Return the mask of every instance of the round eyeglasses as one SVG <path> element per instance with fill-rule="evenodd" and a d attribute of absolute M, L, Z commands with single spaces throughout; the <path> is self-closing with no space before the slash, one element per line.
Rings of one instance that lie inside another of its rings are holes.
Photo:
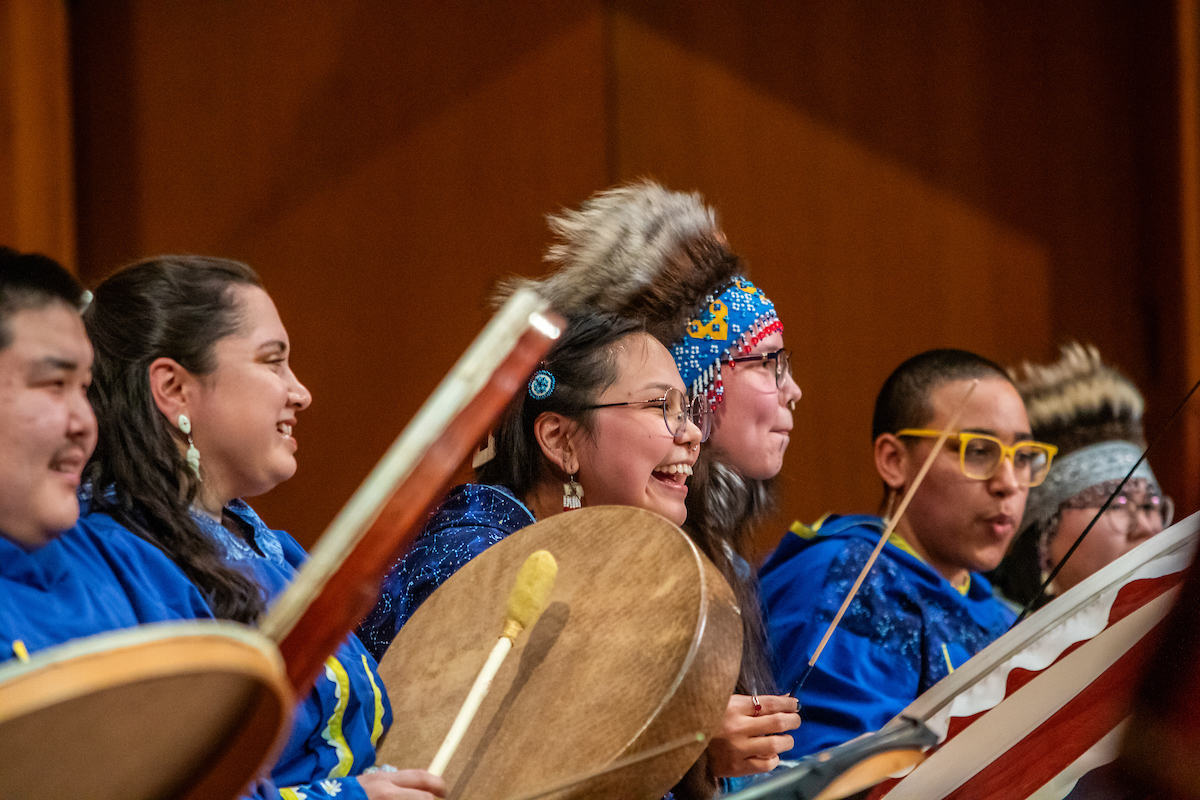
<path fill-rule="evenodd" d="M 1157 534 L 1171 525 L 1174 514 L 1174 505 L 1171 497 L 1153 493 L 1140 493 L 1136 491 L 1128 493 L 1124 491 L 1113 499 L 1105 511 L 1103 516 L 1115 531 L 1124 536 L 1131 536 L 1137 530 L 1140 520 L 1144 518 L 1152 534 Z M 1094 495 L 1090 497 L 1086 491 L 1082 496 L 1066 501 L 1062 507 L 1073 508 L 1097 509 L 1103 506 L 1103 501 L 1097 502 Z"/>
<path fill-rule="evenodd" d="M 988 480 L 995 475 L 1006 458 L 1011 461 L 1016 482 L 1025 487 L 1036 487 L 1044 481 L 1058 448 L 1054 445 L 1030 441 L 1018 442 L 1011 446 L 1004 445 L 998 438 L 989 435 L 962 432 L 949 436 L 948 441 L 958 441 L 960 470 L 966 477 L 976 480 Z M 902 429 L 894 435 L 901 437 L 938 438 L 942 431 L 925 429 Z"/>
<path fill-rule="evenodd" d="M 777 389 L 782 389 L 786 379 L 792 375 L 792 370 L 790 360 L 790 350 L 782 348 L 773 352 L 754 354 L 743 356 L 729 357 L 726 361 L 731 365 L 742 363 L 755 363 L 771 368 L 774 374 Z"/>
<path fill-rule="evenodd" d="M 691 421 L 701 432 L 701 442 L 706 441 L 711 431 L 712 414 L 707 398 L 703 393 L 689 400 L 683 393 L 673 388 L 668 388 L 663 397 L 650 400 L 591 405 L 587 409 L 595 409 L 619 407 L 648 407 L 656 405 L 661 406 L 666 427 L 673 438 L 677 438 L 685 432 L 687 422 Z"/>

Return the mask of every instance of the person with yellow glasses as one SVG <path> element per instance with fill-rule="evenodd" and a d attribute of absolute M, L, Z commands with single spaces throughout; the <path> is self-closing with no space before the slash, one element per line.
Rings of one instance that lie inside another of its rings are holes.
<path fill-rule="evenodd" d="M 906 491 L 977 378 L 956 425 L 799 693 L 803 724 L 793 735 L 796 745 L 784 758 L 794 758 L 821 750 L 878 729 L 922 693 L 1008 629 L 1016 615 L 994 596 L 984 573 L 998 566 L 1020 523 L 1030 488 L 1046 480 L 1057 448 L 1033 440 L 1023 401 L 1004 369 L 981 356 L 961 350 L 933 350 L 908 359 L 887 378 L 876 400 L 872 431 L 875 466 L 884 487 L 884 516 L 828 516 L 814 526 L 795 524 L 760 573 L 776 680 L 782 688 L 796 688 L 820 639 L 883 532 L 887 518 Z"/>

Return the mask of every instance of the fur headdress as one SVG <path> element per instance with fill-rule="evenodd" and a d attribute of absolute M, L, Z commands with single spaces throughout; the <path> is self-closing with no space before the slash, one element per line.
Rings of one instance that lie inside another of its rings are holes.
<path fill-rule="evenodd" d="M 1115 369 L 1105 364 L 1094 346 L 1072 342 L 1061 347 L 1061 358 L 1052 365 L 1034 365 L 1027 362 L 1018 370 L 1009 371 L 1025 403 L 1034 438 L 1059 446 L 1059 457 L 1100 441 L 1123 440 L 1145 446 L 1142 422 L 1144 399 L 1134 384 Z"/>
<path fill-rule="evenodd" d="M 1065 501 L 1092 487 L 1123 478 L 1137 462 L 1145 445 L 1142 423 L 1144 399 L 1134 384 L 1113 368 L 1103 363 L 1096 347 L 1070 343 L 1062 347 L 1059 361 L 1046 367 L 1024 363 L 1019 373 L 1012 373 L 1017 388 L 1025 402 L 1034 438 L 1058 446 L 1059 453 L 1045 481 L 1030 491 L 1022 521 L 1022 530 L 1035 526 L 1043 529 Z M 1132 476 L 1145 480 L 1157 490 L 1158 484 L 1148 465 L 1143 462 Z"/>
<path fill-rule="evenodd" d="M 563 314 L 572 315 L 588 308 L 643 320 L 649 333 L 671 349 L 686 383 L 695 392 L 705 391 L 715 403 L 721 394 L 719 358 L 738 347 L 747 349 L 771 331 L 780 329 L 773 304 L 742 275 L 742 262 L 729 248 L 712 209 L 705 205 L 699 194 L 673 192 L 647 179 L 599 192 L 575 210 L 566 210 L 548 219 L 557 240 L 547 251 L 546 260 L 558 265 L 558 270 L 543 280 L 510 279 L 501 283 L 496 297 L 500 300 L 521 286 L 535 289 Z"/>

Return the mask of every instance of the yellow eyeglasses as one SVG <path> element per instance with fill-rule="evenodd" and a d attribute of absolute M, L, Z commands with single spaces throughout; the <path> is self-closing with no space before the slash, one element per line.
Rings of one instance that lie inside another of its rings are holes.
<path fill-rule="evenodd" d="M 1018 442 L 1010 447 L 991 435 L 961 432 L 948 438 L 959 442 L 960 468 L 965 477 L 977 480 L 988 480 L 994 476 L 1005 458 L 1011 461 L 1016 479 L 1022 486 L 1033 487 L 1041 485 L 1059 448 L 1051 444 L 1029 441 Z M 941 431 L 925 429 L 902 429 L 895 434 L 900 437 L 939 438 Z"/>

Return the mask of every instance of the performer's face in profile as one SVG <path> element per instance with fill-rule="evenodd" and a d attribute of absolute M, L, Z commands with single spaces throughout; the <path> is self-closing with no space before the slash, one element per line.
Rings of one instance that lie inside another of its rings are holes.
<path fill-rule="evenodd" d="M 1165 519 L 1151 501 L 1159 496 L 1144 479 L 1134 478 L 1106 512 L 1097 519 L 1091 530 L 1055 578 L 1054 587 L 1057 594 L 1064 592 L 1163 530 Z M 1057 530 L 1049 543 L 1047 555 L 1051 566 L 1059 563 L 1074 543 L 1096 516 L 1102 503 L 1097 501 L 1097 508 L 1066 508 L 1061 511 Z"/>
<path fill-rule="evenodd" d="M 970 571 L 983 572 L 996 568 L 1006 551 L 1022 515 L 1029 490 L 1016 480 L 1011 459 L 1004 459 L 993 476 L 985 480 L 970 479 L 960 470 L 959 443 L 952 437 L 938 455 L 897 528 L 904 537 L 936 570 L 956 584 Z M 1015 388 L 1006 379 L 981 379 L 956 426 L 957 430 L 995 436 L 1007 445 L 1032 438 L 1024 405 Z M 939 431 L 947 425 L 971 383 L 965 380 L 941 384 L 929 395 L 933 416 L 923 427 Z M 911 484 L 936 440 L 903 438 L 905 482 L 901 492 Z"/>
<path fill-rule="evenodd" d="M 222 505 L 232 499 L 263 494 L 295 473 L 297 442 L 293 435 L 297 413 L 310 405 L 312 396 L 291 370 L 288 360 L 290 349 L 287 333 L 269 296 L 258 287 L 240 285 L 233 288 L 241 320 L 240 328 L 214 345 L 215 370 L 208 375 L 199 377 L 187 407 L 191 417 L 193 441 L 200 452 L 204 481 L 202 487 L 206 500 Z"/>
<path fill-rule="evenodd" d="M 722 367 L 724 394 L 722 402 L 716 406 L 711 436 L 707 445 L 716 449 L 724 462 L 738 471 L 744 478 L 763 480 L 774 477 L 781 471 L 793 424 L 793 416 L 788 404 L 801 398 L 801 390 L 789 374 L 782 385 L 778 387 L 773 362 L 758 364 L 741 362 L 731 367 L 727 364 Z M 784 347 L 782 333 L 775 333 L 760 341 L 750 353 L 757 354 L 774 352 Z"/>
<path fill-rule="evenodd" d="M 690 421 L 676 437 L 671 435 L 664 421 L 662 405 L 604 408 L 593 410 L 591 430 L 582 436 L 578 450 L 579 465 L 578 480 L 586 490 L 584 500 L 587 505 L 628 505 L 654 511 L 680 526 L 686 519 L 687 473 L 699 454 L 692 446 L 699 444 L 700 432 Z M 668 387 L 687 394 L 670 352 L 648 334 L 639 333 L 627 337 L 616 345 L 617 380 L 596 399 L 597 404 L 647 401 L 663 397 Z"/>
<path fill-rule="evenodd" d="M 97 442 L 97 424 L 86 394 L 91 378 L 93 351 L 78 313 L 64 303 L 54 302 L 42 308 L 17 311 L 7 322 L 12 341 L 0 354 L 0 533 L 28 548 L 39 547 L 76 523 L 79 510 L 76 494 L 83 468 Z"/>

